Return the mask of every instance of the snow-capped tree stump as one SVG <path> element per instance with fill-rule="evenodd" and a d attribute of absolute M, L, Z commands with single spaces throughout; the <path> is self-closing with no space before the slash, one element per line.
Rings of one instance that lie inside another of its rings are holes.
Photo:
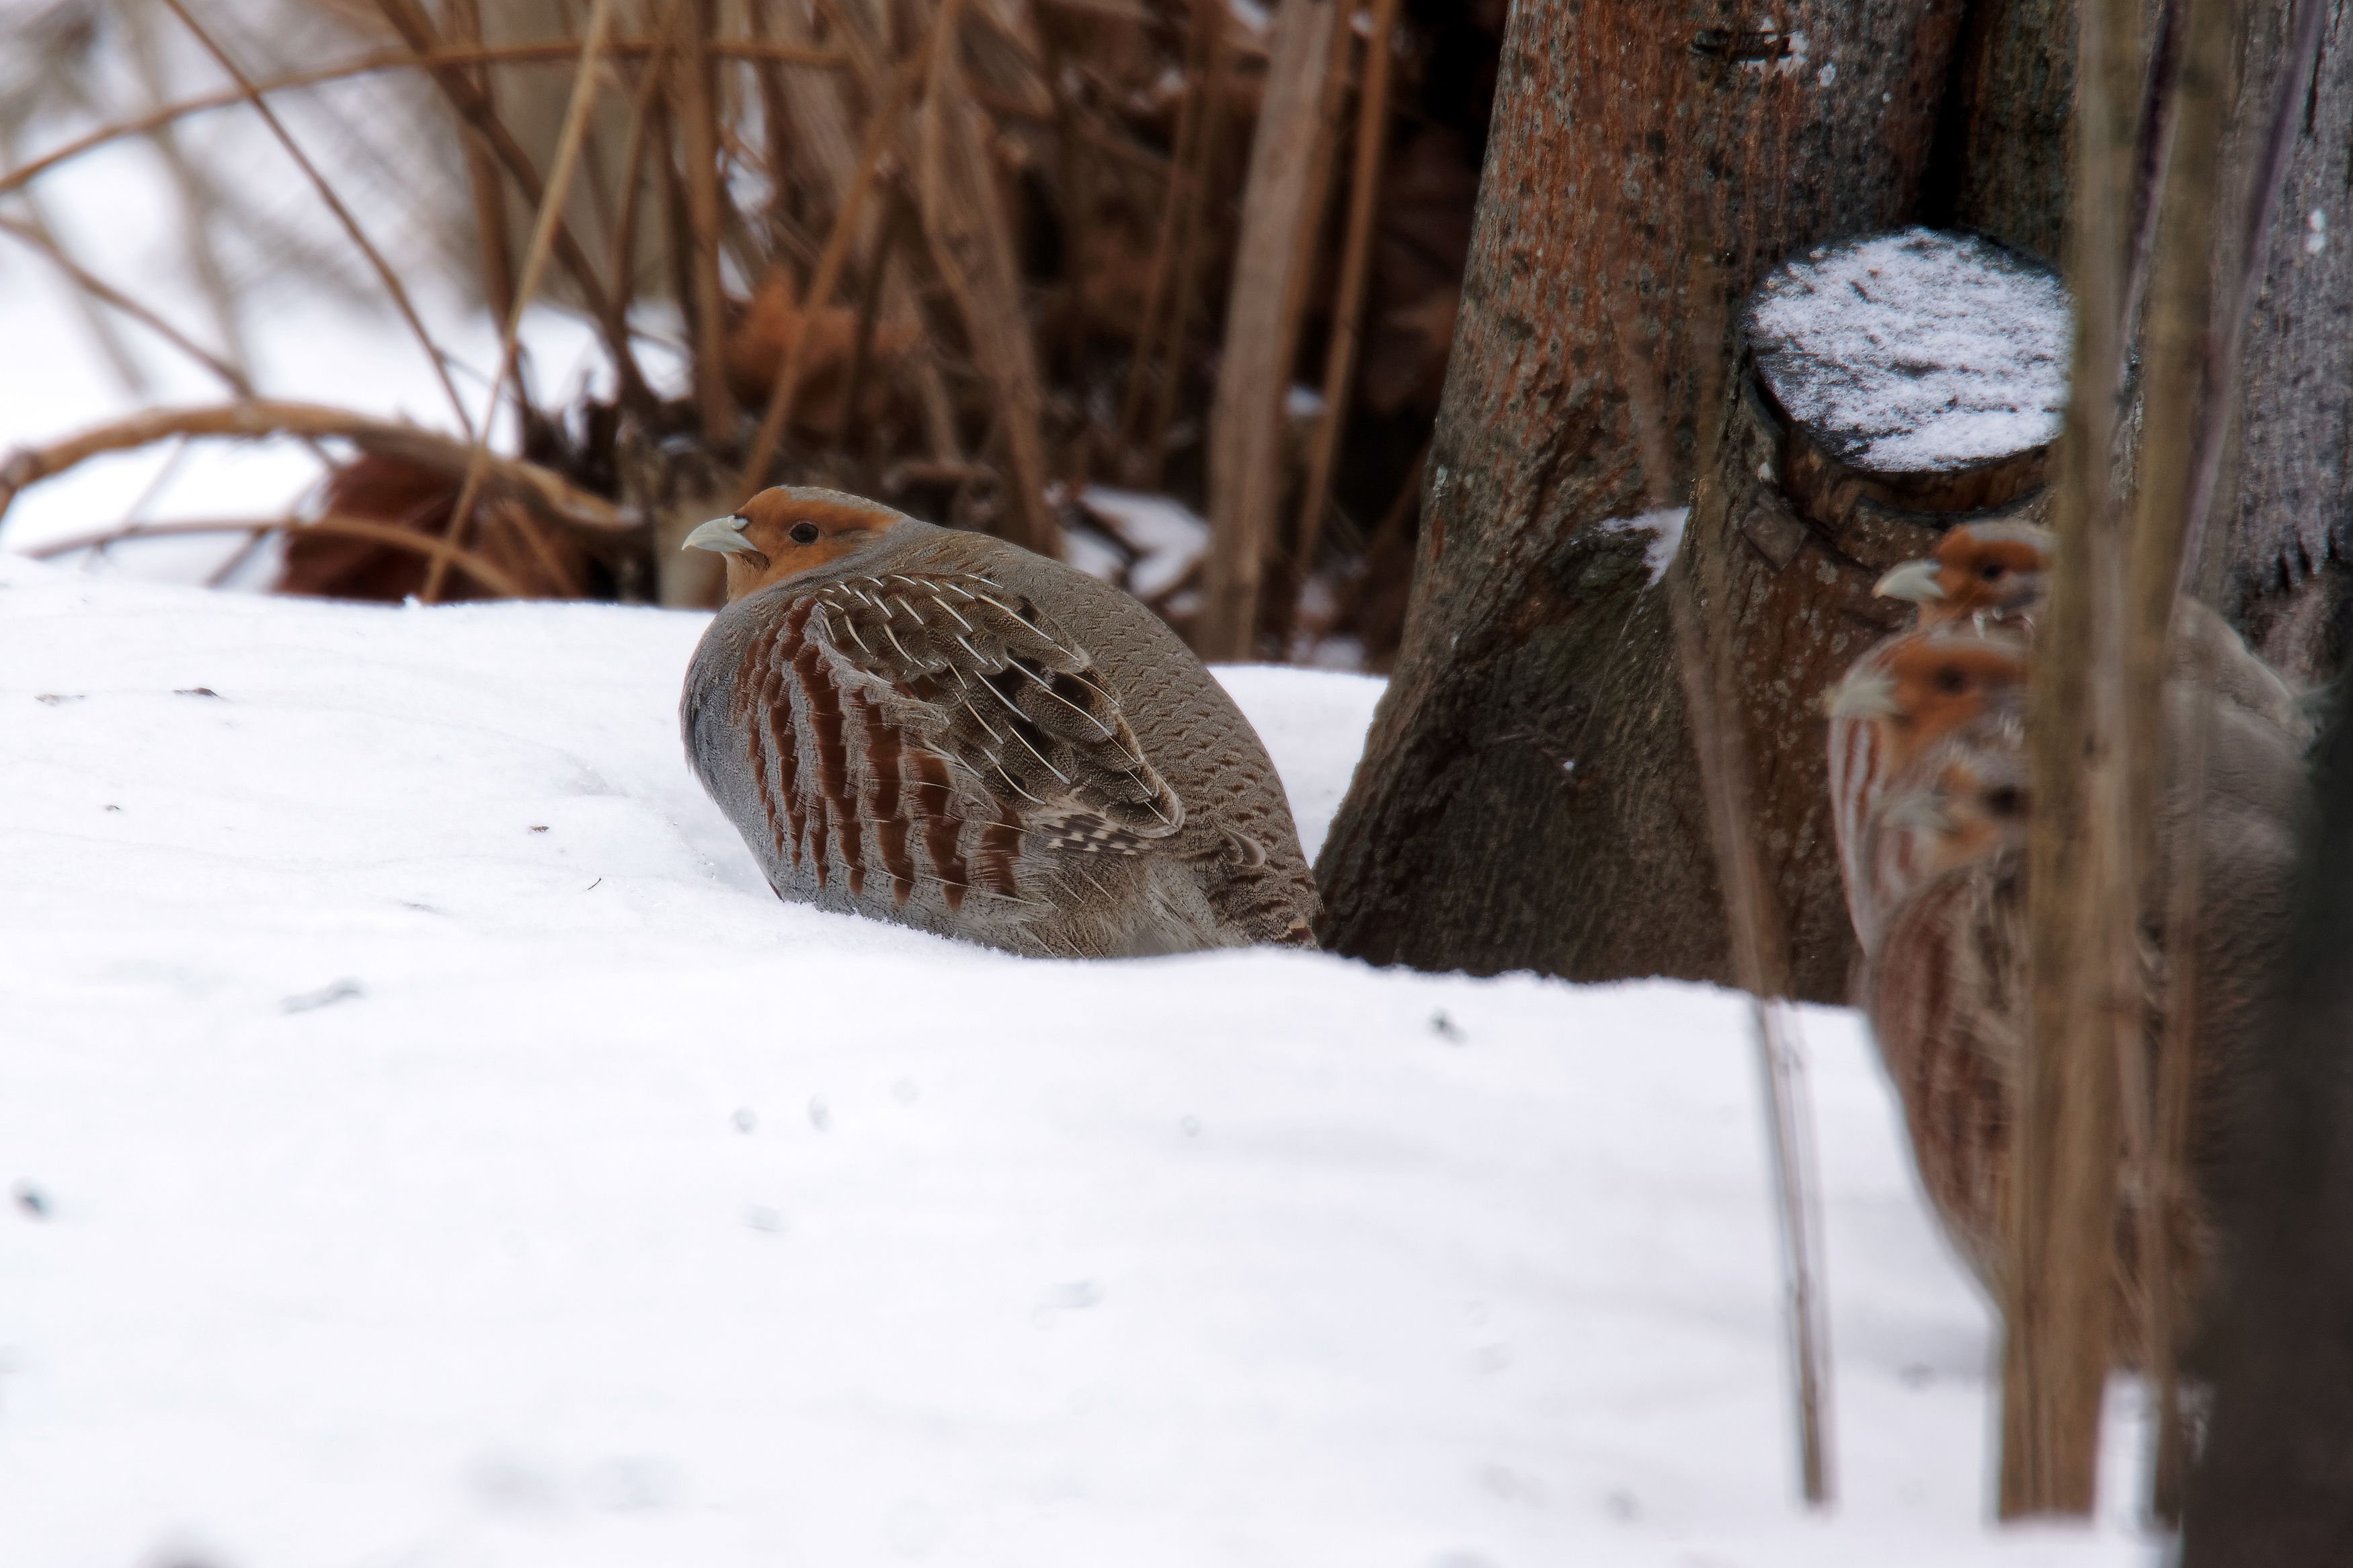
<path fill-rule="evenodd" d="M 1943 530 L 1958 521 L 2039 512 L 2050 441 L 2057 435 L 2064 398 L 2071 329 L 2063 285 L 2042 265 L 1978 238 L 1914 228 L 1810 250 L 1770 272 L 1742 312 L 1742 365 L 1729 395 L 1715 479 L 1724 507 L 1702 504 L 1689 550 L 1722 550 L 1727 605 L 1706 606 L 1710 634 L 1733 637 L 1736 695 L 1747 764 L 1754 838 L 1788 941 L 1794 984 L 1803 997 L 1843 997 L 1855 952 L 1829 823 L 1822 696 L 1866 647 L 1909 622 L 1911 606 L 1873 596 L 1877 578 L 1900 562 L 1932 552 Z"/>

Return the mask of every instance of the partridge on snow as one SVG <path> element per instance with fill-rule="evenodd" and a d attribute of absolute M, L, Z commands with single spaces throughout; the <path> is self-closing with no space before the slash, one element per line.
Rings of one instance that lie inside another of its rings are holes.
<path fill-rule="evenodd" d="M 691 532 L 685 544 L 724 553 L 727 603 L 701 641 L 687 674 L 681 717 L 691 766 L 742 835 L 778 895 L 1036 956 L 1131 956 L 1263 942 L 1310 946 L 1318 899 L 1280 782 L 1257 734 L 1215 679 L 1157 617 L 1118 589 L 996 538 L 932 526 L 863 499 L 825 489 L 775 488 Z"/>

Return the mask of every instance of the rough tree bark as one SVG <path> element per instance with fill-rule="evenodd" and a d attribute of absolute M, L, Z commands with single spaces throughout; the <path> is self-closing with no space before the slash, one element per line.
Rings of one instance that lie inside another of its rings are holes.
<path fill-rule="evenodd" d="M 2242 339 L 2239 395 L 2241 451 L 2235 493 L 2226 487 L 2216 522 L 2226 526 L 2232 576 L 2223 605 L 2272 661 L 2306 680 L 2326 678 L 2344 667 L 2348 591 L 2353 584 L 2353 13 L 2338 5 L 2325 23 L 2317 75 L 2301 89 L 2302 111 L 2263 260 L 2264 283 Z M 2289 19 L 2286 5 L 2257 6 L 2237 115 L 2243 137 L 2260 134 Z"/>
<path fill-rule="evenodd" d="M 1936 226 L 1972 228 L 2054 263 L 2059 258 L 2067 199 L 2074 54 L 2074 0 L 1975 0 L 1956 51 L 1953 86 L 1946 102 L 1923 219 Z"/>
<path fill-rule="evenodd" d="M 2347 1047 L 2353 1035 L 2353 685 L 2341 689 L 2332 728 L 2322 747 L 2315 793 L 2325 811 L 2308 853 L 2299 932 L 2284 968 L 2275 1034 L 2244 1121 L 2242 1146 L 2252 1171 L 2228 1232 L 2234 1239 L 2217 1354 L 2219 1387 L 2208 1442 L 2189 1489 L 2181 1560 L 2187 1568 L 2251 1568 L 2343 1563 L 2353 1557 L 2353 1256 L 2342 1240 L 2353 1228 L 2353 1080 Z"/>
<path fill-rule="evenodd" d="M 1720 5 L 1557 2 L 1515 6 L 1504 39 L 1491 142 L 1452 360 L 1430 459 L 1419 557 L 1400 661 L 1320 865 L 1330 946 L 1375 960 L 1489 972 L 1526 966 L 1582 979 L 1651 973 L 1725 979 L 1725 937 L 1662 602 L 1638 531 L 1602 524 L 1642 509 L 1620 367 L 1630 348 L 1653 367 L 1687 486 L 1696 400 L 1722 354 L 1723 310 L 1693 279 L 1704 259 L 1736 296 L 1787 254 L 1829 238 L 1899 224 L 1915 209 L 1962 7 L 1958 0 L 1810 0 L 1787 7 L 1781 31 L 1727 30 Z M 1813 970 L 1800 994 L 1840 994 L 1843 961 Z"/>

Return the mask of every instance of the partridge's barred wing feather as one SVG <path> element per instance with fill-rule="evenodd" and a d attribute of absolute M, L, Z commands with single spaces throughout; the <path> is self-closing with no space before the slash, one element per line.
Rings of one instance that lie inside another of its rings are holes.
<path fill-rule="evenodd" d="M 772 835 L 797 865 L 805 844 L 822 884 L 829 847 L 842 862 L 854 896 L 868 876 L 866 824 L 900 904 L 916 881 L 938 880 L 955 908 L 971 889 L 1014 898 L 1027 835 L 1047 851 L 1126 854 L 1178 831 L 1186 818 L 1183 802 L 1145 755 L 1114 693 L 1084 649 L 1053 628 L 1025 596 L 970 574 L 893 574 L 837 580 L 789 598 L 766 632 L 749 641 L 734 686 L 737 722 L 756 753 L 751 761 Z"/>

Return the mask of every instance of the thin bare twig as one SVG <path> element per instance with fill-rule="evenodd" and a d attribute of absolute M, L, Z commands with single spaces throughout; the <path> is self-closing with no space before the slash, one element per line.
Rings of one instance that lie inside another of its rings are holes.
<path fill-rule="evenodd" d="M 196 20 L 181 0 L 164 0 L 166 5 L 238 86 L 241 92 L 301 171 L 376 273 L 402 317 L 423 349 L 453 408 L 461 429 L 470 433 L 473 427 L 450 374 L 447 358 L 427 331 L 396 272 L 389 266 L 332 187 L 301 149 L 236 61 Z"/>
<path fill-rule="evenodd" d="M 134 320 L 214 374 L 241 397 L 253 396 L 253 388 L 240 371 L 185 335 L 146 306 L 90 273 L 59 247 L 47 234 L 28 225 L 0 215 L 0 228 L 44 255 L 87 294 Z"/>
<path fill-rule="evenodd" d="M 524 203 L 538 211 L 545 197 L 545 183 L 499 113 L 463 69 L 440 67 L 428 68 L 428 75 L 471 132 L 482 138 L 514 181 Z M 635 357 L 628 332 L 610 330 L 613 317 L 607 290 L 560 211 L 554 234 L 554 254 L 573 280 L 592 319 L 606 325 L 606 347 L 616 372 L 620 402 L 638 408 L 655 401 Z M 432 22 L 418 0 L 376 0 L 377 9 L 411 48 L 420 53 L 431 52 L 438 44 Z"/>
<path fill-rule="evenodd" d="M 678 111 L 684 132 L 691 292 L 680 303 L 690 311 L 693 334 L 692 379 L 708 447 L 717 452 L 731 447 L 735 407 L 726 377 L 724 300 L 721 281 L 721 206 L 717 86 L 706 46 L 713 20 L 710 0 L 692 0 L 681 29 L 684 46 L 671 58 L 678 90 Z"/>
<path fill-rule="evenodd" d="M 1143 488 L 1151 490 L 1160 488 L 1182 373 L 1182 358 L 1199 290 L 1198 252 L 1209 224 L 1211 175 L 1220 163 L 1227 119 L 1226 105 L 1235 49 L 1231 41 L 1231 23 L 1226 0 L 1195 0 L 1196 25 L 1206 34 L 1208 53 L 1207 100 L 1189 180 L 1187 214 L 1175 260 L 1176 295 L 1159 357 L 1163 368 L 1145 439 L 1145 472 Z"/>
<path fill-rule="evenodd" d="M 2144 638 L 2156 614 L 2170 619 L 2175 598 L 2197 581 L 2202 601 L 2217 590 L 2227 552 L 2203 551 L 2219 469 L 2235 399 L 2241 334 L 2266 268 L 2268 245 L 2300 100 L 2317 64 L 2325 5 L 2304 0 L 2276 70 L 2263 142 L 2247 181 L 2232 286 L 2207 295 L 2205 268 L 2221 195 L 2219 79 L 2204 80 L 2181 114 L 2197 119 L 2180 171 L 2168 252 L 2158 269 L 2163 290 L 2152 307 L 2147 459 L 2151 468 L 2142 481 L 2143 528 L 2135 542 L 2151 549 L 2136 583 Z M 2153 1103 L 2147 1205 L 2161 1218 L 2188 1198 L 2187 1165 L 2195 1070 L 2191 1031 L 2202 983 L 2193 940 L 2204 891 L 2203 835 L 2189 831 L 2175 844 L 2163 925 L 2168 963 Z M 2145 1268 L 2150 1329 L 2149 1369 L 2158 1407 L 2150 1482 L 2150 1512 L 2162 1522 L 2178 1523 L 2190 1447 L 2180 1396 L 2173 1300 L 2183 1261 L 2175 1256 L 2169 1226 L 2153 1226 Z M 2187 732 L 2176 738 L 2189 821 L 2201 821 L 2211 769 L 2217 649 L 2207 638 L 2200 642 Z M 2207 21 L 2208 77 L 2219 78 L 2234 41 L 2226 15 Z M 2171 531 L 2153 541 L 2147 521 L 2154 510 Z"/>
<path fill-rule="evenodd" d="M 24 552 L 35 559 L 47 559 L 86 550 L 102 551 L 113 545 L 148 538 L 244 532 L 259 536 L 275 532 L 337 537 L 411 551 L 429 557 L 438 564 L 458 567 L 499 595 L 516 598 L 528 596 L 525 587 L 482 557 L 450 544 L 448 541 L 376 520 L 329 513 L 313 519 L 196 520 L 136 524 L 45 542 Z"/>
<path fill-rule="evenodd" d="M 575 39 L 475 47 L 382 49 L 331 65 L 308 68 L 254 82 L 253 91 L 267 96 L 389 70 L 416 69 L 436 71 L 477 65 L 565 65 L 575 59 L 580 46 Z M 228 89 L 180 100 L 98 128 L 0 174 L 0 195 L 12 191 L 58 165 L 122 137 L 150 134 L 183 118 L 248 102 L 244 89 Z M 710 46 L 713 55 L 835 70 L 847 68 L 848 58 L 837 52 L 802 48 L 756 40 L 720 40 Z M 608 57 L 638 58 L 660 53 L 664 46 L 659 37 L 611 41 L 604 51 Z"/>
<path fill-rule="evenodd" d="M 2013 1120 L 2010 1257 L 2006 1277 L 1999 1510 L 2002 1517 L 2089 1513 L 2095 1500 L 2103 1395 L 2111 1358 L 2121 1064 L 2125 1051 L 2145 1049 L 2137 968 L 2138 888 L 2129 800 L 2133 751 L 2125 632 L 2124 542 L 2112 473 L 2139 77 L 2135 42 L 2144 0 L 2084 0 L 2080 12 L 2069 266 L 2078 322 L 2065 428 L 2056 454 L 2056 559 L 2030 678 L 2027 733 L 2033 811 L 2027 843 L 2028 1044 Z"/>
<path fill-rule="evenodd" d="M 872 107 L 852 178 L 839 203 L 817 268 L 798 305 L 801 326 L 781 358 L 765 407 L 739 476 L 737 489 L 746 500 L 763 487 L 789 415 L 809 342 L 815 313 L 827 306 L 838 284 L 864 205 L 883 157 L 898 130 L 898 121 L 915 90 L 928 74 L 932 55 L 960 6 L 957 0 L 944 0 L 914 51 L 893 71 L 882 100 Z"/>
<path fill-rule="evenodd" d="M 1699 767 L 1736 980 L 1751 999 L 1751 1029 L 1765 1091 L 1768 1151 L 1773 1173 L 1795 1391 L 1795 1412 L 1802 1495 L 1811 1506 L 1827 1507 L 1834 1491 L 1828 1432 L 1830 1362 L 1820 1281 L 1820 1224 L 1812 1196 L 1812 1141 L 1796 1024 L 1781 999 L 1790 992 L 1786 945 L 1749 831 L 1746 761 L 1738 720 L 1729 638 L 1706 635 L 1700 597 L 1719 607 L 1726 602 L 1726 575 L 1717 536 L 1729 523 L 1714 459 L 1721 425 L 1721 353 L 1707 356 L 1701 405 L 1706 425 L 1684 544 L 1663 580 L 1689 730 Z M 1630 289 L 1619 295 L 1616 336 L 1639 458 L 1651 508 L 1671 508 L 1675 491 L 1665 409 Z M 1722 281 L 1702 262 L 1693 293 L 1714 305 L 1715 339 L 1723 341 Z"/>
<path fill-rule="evenodd" d="M 1172 276 L 1180 229 L 1191 211 L 1188 203 L 1205 115 L 1210 28 L 1197 3 L 1188 40 L 1186 89 L 1178 104 L 1172 160 L 1146 281 L 1144 309 L 1135 327 L 1134 343 L 1116 428 L 1123 438 L 1132 438 L 1141 408 L 1152 346 Z"/>
<path fill-rule="evenodd" d="M 475 217 L 484 290 L 496 318 L 502 320 L 512 311 L 514 296 L 514 268 L 506 212 L 505 182 L 499 173 L 495 155 L 485 138 L 467 126 L 460 137 Z M 452 34 L 462 46 L 479 46 L 483 42 L 479 0 L 449 0 L 443 9 Z M 494 88 L 487 67 L 470 72 L 477 92 L 495 110 Z"/>
<path fill-rule="evenodd" d="M 453 545 L 461 541 L 487 468 L 490 429 L 500 395 L 515 365 L 518 338 L 523 312 L 536 295 L 569 189 L 594 100 L 598 54 L 610 19 L 613 0 L 593 0 L 572 91 L 545 191 L 541 203 L 516 288 L 514 304 L 503 329 L 500 365 L 492 382 L 486 416 L 476 437 L 457 501 L 443 537 Z M 435 604 L 449 559 L 437 554 L 429 569 L 419 597 L 427 605 Z"/>
<path fill-rule="evenodd" d="M 631 115 L 621 165 L 623 173 L 619 211 L 612 234 L 610 269 L 613 281 L 609 305 L 613 314 L 607 324 L 607 336 L 627 335 L 627 314 L 636 292 L 636 243 L 638 206 L 654 105 L 665 75 L 665 56 L 660 47 L 670 41 L 685 0 L 668 0 L 656 27 L 657 49 L 648 58 L 632 101 Z"/>

